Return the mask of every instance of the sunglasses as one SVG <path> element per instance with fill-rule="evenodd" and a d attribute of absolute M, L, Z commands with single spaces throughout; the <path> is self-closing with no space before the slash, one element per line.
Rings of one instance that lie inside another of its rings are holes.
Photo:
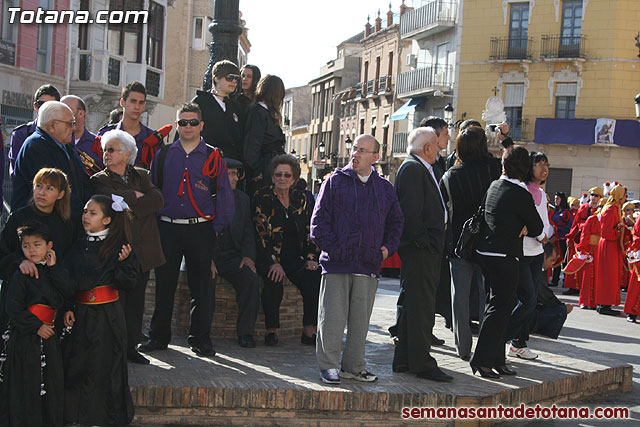
<path fill-rule="evenodd" d="M 111 147 L 104 149 L 104 152 L 112 154 L 112 153 L 117 152 L 121 152 L 124 150 L 119 150 L 112 147 Z"/>
<path fill-rule="evenodd" d="M 285 172 L 276 172 L 274 175 L 275 177 L 280 178 L 284 176 L 284 177 L 288 179 L 292 177 L 293 176 L 291 173 Z"/>
<path fill-rule="evenodd" d="M 238 81 L 241 79 L 241 76 L 237 74 L 227 74 L 227 75 L 223 77 L 229 82 Z"/>
<path fill-rule="evenodd" d="M 591 194 L 590 195 L 590 196 L 597 197 L 602 197 L 598 194 L 593 193 Z"/>
<path fill-rule="evenodd" d="M 189 120 L 185 119 L 181 119 L 177 122 L 179 126 L 184 127 L 188 125 L 190 125 L 193 127 L 197 126 L 202 122 L 198 119 L 191 119 Z"/>

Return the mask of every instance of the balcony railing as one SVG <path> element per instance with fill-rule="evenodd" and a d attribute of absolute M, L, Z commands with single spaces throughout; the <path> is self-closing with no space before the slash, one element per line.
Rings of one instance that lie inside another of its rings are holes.
<path fill-rule="evenodd" d="M 435 0 L 419 8 L 410 11 L 406 13 L 401 17 L 400 32 L 403 38 L 417 35 L 422 33 L 426 36 L 451 28 L 455 23 L 457 8 L 457 2 L 452 0 Z"/>
<path fill-rule="evenodd" d="M 108 84 L 116 86 L 120 86 L 121 65 L 121 61 L 115 58 L 111 57 L 110 56 L 108 64 L 107 79 Z"/>
<path fill-rule="evenodd" d="M 353 99 L 357 100 L 361 99 L 363 96 L 363 84 L 362 82 L 358 82 L 355 86 L 355 98 Z"/>
<path fill-rule="evenodd" d="M 376 80 L 374 79 L 370 79 L 372 80 L 368 80 L 366 84 L 366 96 L 369 97 L 376 95 L 375 84 Z"/>
<path fill-rule="evenodd" d="M 406 154 L 408 137 L 408 132 L 400 132 L 393 134 L 392 143 L 392 154 Z"/>
<path fill-rule="evenodd" d="M 148 94 L 152 96 L 158 97 L 160 93 L 160 87 L 161 77 L 160 73 L 155 72 L 147 68 L 146 75 L 146 82 L 145 86 Z"/>
<path fill-rule="evenodd" d="M 437 65 L 420 68 L 402 73 L 398 77 L 396 85 L 396 90 L 399 97 L 404 97 L 437 90 L 450 90 L 453 82 L 453 66 L 441 66 Z"/>
<path fill-rule="evenodd" d="M 543 35 L 541 38 L 541 58 L 545 59 L 560 58 L 569 58 L 573 59 L 578 58 L 586 58 L 585 49 L 586 36 L 572 36 L 550 35 Z"/>
<path fill-rule="evenodd" d="M 378 81 L 378 93 L 381 94 L 386 93 L 390 93 L 392 89 L 391 86 L 391 76 L 387 75 L 380 77 Z"/>
<path fill-rule="evenodd" d="M 498 37 L 492 37 L 490 40 L 490 60 L 528 60 L 532 59 L 532 52 L 533 38 L 520 38 Z"/>
<path fill-rule="evenodd" d="M 79 60 L 78 79 L 81 81 L 89 81 L 91 78 L 91 72 L 92 70 L 91 65 L 92 57 L 90 53 L 82 53 L 78 55 Z"/>

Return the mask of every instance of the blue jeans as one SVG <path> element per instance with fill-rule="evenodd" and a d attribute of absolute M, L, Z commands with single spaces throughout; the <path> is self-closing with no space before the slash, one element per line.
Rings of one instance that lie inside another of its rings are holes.
<path fill-rule="evenodd" d="M 538 290 L 538 285 L 541 275 L 543 274 L 542 267 L 544 259 L 544 254 L 530 257 L 525 256 L 520 259 L 519 266 L 519 280 L 517 290 L 518 303 L 512 312 L 506 337 L 507 339 L 511 339 L 514 346 L 519 348 L 526 347 L 526 342 L 529 338 L 530 324 L 537 304 Z"/>
<path fill-rule="evenodd" d="M 472 336 L 470 326 L 470 304 L 477 304 L 479 314 L 481 319 L 484 312 L 485 301 L 486 295 L 484 289 L 484 281 L 481 268 L 479 264 L 465 260 L 452 256 L 450 259 L 450 264 L 452 283 L 451 289 L 452 309 L 452 324 L 457 352 L 460 357 L 464 357 L 470 355 L 472 346 Z M 477 287 L 478 291 L 478 299 L 470 302 L 469 297 L 472 287 Z"/>

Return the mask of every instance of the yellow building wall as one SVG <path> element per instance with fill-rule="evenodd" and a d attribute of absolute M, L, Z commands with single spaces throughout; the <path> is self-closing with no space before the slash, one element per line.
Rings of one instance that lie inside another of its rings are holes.
<path fill-rule="evenodd" d="M 640 92 L 640 62 L 634 40 L 640 20 L 640 0 L 590 1 L 583 11 L 582 33 L 586 38 L 586 61 L 544 61 L 540 59 L 542 35 L 560 35 L 563 2 L 559 1 L 558 22 L 553 0 L 536 0 L 531 11 L 528 36 L 533 39 L 532 60 L 526 64 L 529 84 L 523 108 L 523 117 L 529 121 L 532 133 L 535 117 L 555 117 L 555 97 L 550 98 L 548 83 L 553 72 L 558 72 L 567 67 L 574 72 L 581 68 L 582 87 L 578 93 L 575 118 L 596 118 L 635 119 L 633 100 L 636 93 Z M 456 116 L 466 112 L 468 118 L 480 119 L 488 98 L 493 95 L 492 89 L 497 85 L 500 70 L 506 74 L 511 70 L 526 71 L 519 63 L 489 62 L 491 37 L 508 37 L 510 7 L 508 3 L 506 25 L 501 0 L 465 0 L 463 4 L 463 25 L 460 62 L 459 87 Z"/>

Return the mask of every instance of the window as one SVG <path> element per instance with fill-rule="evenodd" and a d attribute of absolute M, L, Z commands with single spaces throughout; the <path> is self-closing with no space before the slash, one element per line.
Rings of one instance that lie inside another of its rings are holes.
<path fill-rule="evenodd" d="M 368 74 L 369 62 L 365 60 L 364 69 L 363 83 L 366 84 L 368 78 Z"/>
<path fill-rule="evenodd" d="M 508 54 L 508 59 L 521 59 L 527 57 L 527 42 L 528 32 L 529 10 L 529 2 L 524 3 L 512 3 L 510 10 L 510 18 Z"/>
<path fill-rule="evenodd" d="M 330 107 L 329 110 L 330 111 L 329 115 L 333 115 L 334 113 L 334 101 L 335 91 L 335 87 L 332 87 L 331 90 L 329 100 Z"/>
<path fill-rule="evenodd" d="M 48 73 L 50 66 L 50 46 L 52 26 L 45 24 L 38 24 L 37 43 L 36 71 L 43 73 Z M 47 10 L 53 9 L 52 8 L 49 0 L 40 0 L 39 4 L 42 9 Z"/>
<path fill-rule="evenodd" d="M 164 7 L 155 2 L 151 2 L 149 8 L 149 22 L 147 30 L 147 63 L 155 68 L 162 69 L 163 65 L 163 57 L 162 53 L 164 34 Z"/>
<path fill-rule="evenodd" d="M 108 29 L 107 48 L 110 54 L 124 56 L 127 61 L 131 62 L 142 63 L 141 53 L 142 49 L 142 29 L 144 25 L 140 19 L 138 24 L 133 23 L 125 24 L 109 24 Z M 142 0 L 109 0 L 109 11 L 138 10 L 143 10 L 142 4 Z M 154 19 L 150 12 L 149 21 L 149 32 L 151 29 L 151 23 Z"/>
<path fill-rule="evenodd" d="M 364 118 L 360 120 L 360 132 L 358 133 L 363 134 L 364 134 L 365 123 L 365 119 Z"/>
<path fill-rule="evenodd" d="M 380 72 L 381 58 L 378 56 L 376 59 L 376 65 L 375 84 L 375 89 L 377 92 L 379 83 Z"/>
<path fill-rule="evenodd" d="M 524 84 L 519 83 L 517 84 L 506 84 L 504 88 L 504 99 L 505 111 L 512 136 L 513 139 L 517 141 L 522 139 L 522 108 L 524 100 Z"/>
<path fill-rule="evenodd" d="M 389 57 L 388 70 L 387 74 L 388 76 L 392 76 L 393 74 L 393 63 L 394 55 L 393 51 L 391 52 L 389 52 Z"/>
<path fill-rule="evenodd" d="M 307 150 L 309 137 L 307 136 L 304 137 L 304 141 L 303 154 L 306 155 L 307 155 Z"/>
<path fill-rule="evenodd" d="M 200 17 L 196 17 L 194 20 L 194 26 L 192 46 L 193 49 L 202 49 L 204 45 L 203 34 L 204 18 Z"/>
<path fill-rule="evenodd" d="M 582 0 L 565 0 L 563 4 L 563 8 L 561 34 L 559 49 L 558 53 L 559 57 L 575 57 L 579 56 L 580 48 L 580 43 L 582 16 Z"/>
<path fill-rule="evenodd" d="M 88 50 L 89 34 L 89 24 L 79 24 L 78 33 L 78 49 L 83 50 Z M 81 0 L 80 5 L 80 10 L 90 10 L 89 0 Z"/>
<path fill-rule="evenodd" d="M 550 195 L 555 195 L 556 192 L 563 192 L 566 194 L 571 194 L 572 190 L 572 169 L 568 168 L 550 168 L 549 171 L 548 178 L 546 182 L 546 193 Z"/>
<path fill-rule="evenodd" d="M 562 119 L 575 119 L 575 103 L 576 99 L 575 96 L 556 96 L 556 105 L 555 118 Z"/>

